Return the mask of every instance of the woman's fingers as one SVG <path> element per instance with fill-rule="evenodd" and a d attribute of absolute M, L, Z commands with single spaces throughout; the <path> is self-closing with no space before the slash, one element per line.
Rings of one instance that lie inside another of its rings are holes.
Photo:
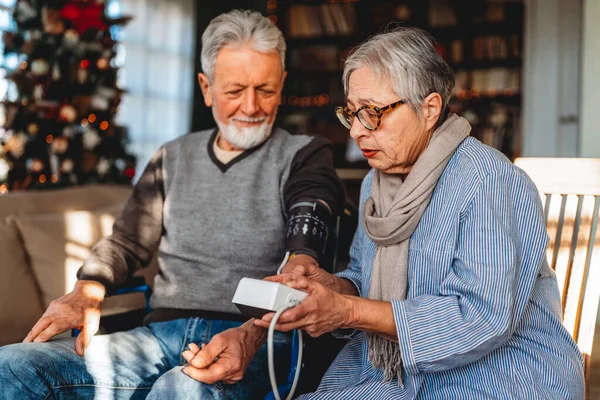
<path fill-rule="evenodd" d="M 281 283 L 285 278 L 285 275 L 276 275 L 272 276 L 269 276 L 263 279 L 266 281 Z"/>
<path fill-rule="evenodd" d="M 303 275 L 307 275 L 308 273 L 308 268 L 303 264 L 299 264 L 291 265 L 293 264 L 288 264 L 283 268 L 282 273 L 289 274 L 294 274 L 302 276 Z"/>
<path fill-rule="evenodd" d="M 314 291 L 316 287 L 316 282 L 308 278 L 301 276 L 292 276 L 283 283 L 292 288 L 296 289 L 310 293 Z"/>
<path fill-rule="evenodd" d="M 296 321 L 287 323 L 281 323 L 283 324 L 277 323 L 275 326 L 275 330 L 279 331 L 286 332 L 291 330 L 300 328 L 301 329 L 305 327 L 305 323 L 301 319 L 300 321 Z M 257 327 L 258 326 L 268 329 L 270 327 L 270 323 L 260 320 L 255 320 L 254 323 Z"/>
<path fill-rule="evenodd" d="M 286 274 L 274 275 L 276 276 L 271 276 L 264 278 L 264 280 L 274 282 L 286 284 L 286 282 L 295 280 L 296 279 L 301 276 L 294 273 L 284 273 Z"/>
<path fill-rule="evenodd" d="M 278 327 L 282 324 L 287 324 L 294 323 L 294 328 L 289 328 L 288 325 L 285 326 L 286 329 L 293 329 L 296 327 L 304 326 L 305 322 L 304 321 L 305 318 L 309 313 L 310 308 L 306 304 L 300 303 L 299 305 L 287 310 L 281 314 L 277 321 L 276 330 L 284 330 Z M 262 319 L 255 319 L 254 324 L 261 327 L 268 329 L 275 314 L 274 313 L 270 313 L 264 315 Z"/>

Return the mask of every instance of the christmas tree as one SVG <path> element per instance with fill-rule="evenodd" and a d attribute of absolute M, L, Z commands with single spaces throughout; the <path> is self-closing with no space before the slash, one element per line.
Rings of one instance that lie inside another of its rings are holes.
<path fill-rule="evenodd" d="M 93 183 L 107 183 L 128 184 L 135 174 L 135 158 L 125 150 L 127 130 L 113 122 L 124 91 L 117 86 L 118 69 L 115 65 L 116 43 L 110 32 L 110 27 L 127 23 L 131 17 L 113 19 L 106 17 L 104 0 L 17 0 L 13 16 L 16 24 L 15 32 L 4 32 L 4 54 L 17 53 L 20 65 L 13 71 L 9 71 L 7 79 L 15 85 L 17 95 L 4 101 L 5 119 L 0 136 L 0 192 L 30 189 L 46 189 Z"/>

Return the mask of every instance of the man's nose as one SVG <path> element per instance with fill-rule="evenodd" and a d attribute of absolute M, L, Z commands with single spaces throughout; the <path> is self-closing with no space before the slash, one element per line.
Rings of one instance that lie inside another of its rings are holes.
<path fill-rule="evenodd" d="M 242 111 L 247 115 L 254 115 L 259 110 L 258 99 L 254 91 L 255 90 L 247 90 L 244 95 L 242 102 Z"/>

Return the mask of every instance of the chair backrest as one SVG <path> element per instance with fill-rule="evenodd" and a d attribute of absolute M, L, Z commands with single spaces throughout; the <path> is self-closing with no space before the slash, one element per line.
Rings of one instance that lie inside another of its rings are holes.
<path fill-rule="evenodd" d="M 563 323 L 577 343 L 584 357 L 586 365 L 586 378 L 589 374 L 592 346 L 600 296 L 600 231 L 599 225 L 600 202 L 600 159 L 550 158 L 517 158 L 514 163 L 529 175 L 538 188 L 543 203 L 547 230 L 550 240 L 547 252 L 549 265 L 555 270 L 561 295 L 563 315 Z"/>

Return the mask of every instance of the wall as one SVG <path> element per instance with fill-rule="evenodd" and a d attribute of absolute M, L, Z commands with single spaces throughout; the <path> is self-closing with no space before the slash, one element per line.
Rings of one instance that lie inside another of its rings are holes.
<path fill-rule="evenodd" d="M 583 0 L 526 0 L 526 8 L 523 87 L 523 156 L 574 157 L 579 154 L 580 74 L 581 13 Z"/>
<path fill-rule="evenodd" d="M 581 120 L 581 128 L 579 146 L 579 152 L 581 157 L 600 157 L 600 23 L 600 0 L 584 0 L 584 10 L 583 14 L 582 71 Z"/>

